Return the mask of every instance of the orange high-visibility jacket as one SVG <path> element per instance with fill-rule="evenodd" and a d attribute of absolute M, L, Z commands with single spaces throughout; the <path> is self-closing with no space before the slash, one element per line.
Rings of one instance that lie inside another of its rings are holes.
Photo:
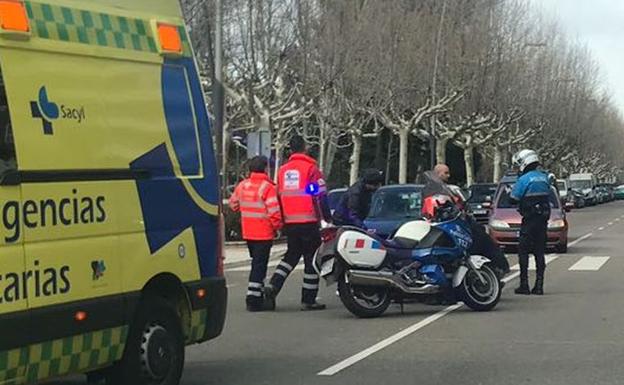
<path fill-rule="evenodd" d="M 322 174 L 318 168 L 317 163 L 313 158 L 301 153 L 297 153 L 292 155 L 287 163 L 280 167 L 278 175 L 278 193 L 282 208 L 284 223 L 289 224 L 298 224 L 320 222 L 322 214 L 318 205 L 318 198 L 326 193 L 326 185 Z"/>
<path fill-rule="evenodd" d="M 241 223 L 243 239 L 248 240 L 272 240 L 275 236 L 277 231 L 282 227 L 282 217 L 277 196 L 276 187 L 266 173 L 251 173 L 250 177 L 244 180 L 237 185 L 232 196 L 229 200 L 229 205 L 232 210 L 241 212 Z"/>

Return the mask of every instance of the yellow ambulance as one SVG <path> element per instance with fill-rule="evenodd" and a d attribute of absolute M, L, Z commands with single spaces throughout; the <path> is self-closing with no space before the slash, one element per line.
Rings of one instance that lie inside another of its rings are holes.
<path fill-rule="evenodd" d="M 177 384 L 184 365 L 184 346 L 212 339 L 221 333 L 225 319 L 227 291 L 223 274 L 222 241 L 217 172 L 208 117 L 193 52 L 177 0 L 0 0 L 0 384 L 35 383 L 69 374 L 84 373 L 116 385 Z"/>

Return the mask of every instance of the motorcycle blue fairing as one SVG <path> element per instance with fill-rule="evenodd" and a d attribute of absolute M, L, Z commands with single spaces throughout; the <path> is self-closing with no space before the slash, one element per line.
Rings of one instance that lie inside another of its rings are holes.
<path fill-rule="evenodd" d="M 415 248 L 412 252 L 412 259 L 422 264 L 419 271 L 430 283 L 442 286 L 448 286 L 450 282 L 443 270 L 442 264 L 449 263 L 462 258 L 466 255 L 468 249 L 472 246 L 473 240 L 468 224 L 460 218 L 457 218 L 452 220 L 432 225 L 432 229 L 436 229 L 441 230 L 444 235 L 448 238 L 439 243 L 436 239 L 430 247 Z M 426 237 L 420 242 L 427 243 Z"/>

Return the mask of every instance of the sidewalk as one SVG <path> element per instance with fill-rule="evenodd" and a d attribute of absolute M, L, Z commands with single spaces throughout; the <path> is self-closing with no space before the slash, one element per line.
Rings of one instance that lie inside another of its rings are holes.
<path fill-rule="evenodd" d="M 242 265 L 246 264 L 250 262 L 249 252 L 246 245 L 226 245 L 225 250 L 225 260 L 224 262 L 226 266 L 235 265 Z M 282 255 L 286 250 L 286 243 L 277 243 L 272 246 L 271 252 L 271 259 L 275 258 Z"/>

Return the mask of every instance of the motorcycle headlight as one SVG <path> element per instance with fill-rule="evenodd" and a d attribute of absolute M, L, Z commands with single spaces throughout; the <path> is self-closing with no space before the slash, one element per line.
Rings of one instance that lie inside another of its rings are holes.
<path fill-rule="evenodd" d="M 548 229 L 551 230 L 559 230 L 564 228 L 565 226 L 565 221 L 561 219 L 557 220 L 551 221 L 548 222 Z"/>
<path fill-rule="evenodd" d="M 498 230 L 505 230 L 510 229 L 510 225 L 504 221 L 492 219 L 491 221 L 490 219 L 489 226 L 492 228 Z"/>

